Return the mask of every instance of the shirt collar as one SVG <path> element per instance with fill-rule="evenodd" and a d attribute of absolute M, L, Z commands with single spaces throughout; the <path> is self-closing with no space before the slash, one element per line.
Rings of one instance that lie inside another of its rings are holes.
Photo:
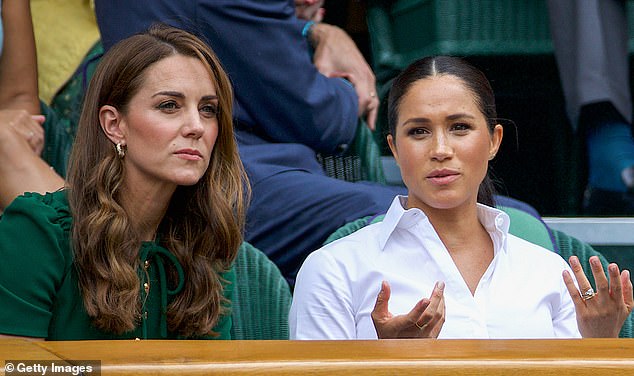
<path fill-rule="evenodd" d="M 394 199 L 383 220 L 378 235 L 379 247 L 383 250 L 388 240 L 397 228 L 409 228 L 422 221 L 429 222 L 427 217 L 422 210 L 417 208 L 405 209 L 407 205 L 407 196 L 398 195 Z M 481 204 L 477 204 L 478 218 L 488 233 L 492 235 L 492 239 L 496 244 L 495 249 L 505 249 L 504 244 L 510 225 L 510 218 L 506 213 L 498 209 Z"/>
<path fill-rule="evenodd" d="M 507 234 L 510 226 L 510 217 L 503 211 L 493 207 L 478 203 L 477 206 L 478 213 L 478 217 L 480 221 L 488 232 L 500 231 Z"/>
<path fill-rule="evenodd" d="M 407 205 L 407 196 L 398 195 L 394 199 L 383 220 L 382 223 L 378 238 L 380 249 L 383 249 L 389 238 L 395 230 L 397 228 L 408 228 L 413 226 L 420 220 L 428 221 L 427 217 L 419 208 L 404 209 Z"/>

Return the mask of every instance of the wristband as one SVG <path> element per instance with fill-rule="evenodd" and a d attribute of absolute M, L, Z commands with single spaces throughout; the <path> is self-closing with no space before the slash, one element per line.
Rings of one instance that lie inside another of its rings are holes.
<path fill-rule="evenodd" d="M 308 21 L 304 26 L 302 30 L 302 36 L 310 40 L 311 32 L 312 32 L 312 28 L 315 23 L 314 21 Z"/>

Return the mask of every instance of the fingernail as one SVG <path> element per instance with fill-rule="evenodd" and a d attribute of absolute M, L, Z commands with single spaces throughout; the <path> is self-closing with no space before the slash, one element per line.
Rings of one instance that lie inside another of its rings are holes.
<path fill-rule="evenodd" d="M 600 266 L 600 262 L 598 258 L 594 256 L 590 258 L 590 261 L 591 265 L 596 266 Z"/>
<path fill-rule="evenodd" d="M 611 264 L 609 264 L 608 267 L 609 271 L 614 273 L 617 272 L 617 265 L 613 263 Z"/>
<path fill-rule="evenodd" d="M 579 262 L 578 258 L 576 256 L 572 256 L 574 257 L 571 257 L 569 261 L 570 261 L 571 266 L 576 267 L 580 265 Z"/>
<path fill-rule="evenodd" d="M 438 281 L 436 284 L 436 288 L 441 291 L 443 291 L 445 286 L 444 282 L 442 281 Z"/>

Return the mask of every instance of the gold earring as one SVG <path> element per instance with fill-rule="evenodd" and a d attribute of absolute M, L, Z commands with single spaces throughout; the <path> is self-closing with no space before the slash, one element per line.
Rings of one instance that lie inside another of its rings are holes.
<path fill-rule="evenodd" d="M 124 145 L 122 145 L 119 141 L 115 146 L 115 150 L 119 158 L 122 159 L 125 157 L 125 152 Z"/>

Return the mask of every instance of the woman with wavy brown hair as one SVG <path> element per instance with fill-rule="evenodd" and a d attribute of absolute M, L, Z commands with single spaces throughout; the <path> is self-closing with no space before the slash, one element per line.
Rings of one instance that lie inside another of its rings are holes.
<path fill-rule="evenodd" d="M 168 26 L 155 26 L 148 31 L 122 41 L 105 55 L 90 82 L 71 157 L 66 189 L 45 195 L 27 194 L 16 199 L 6 210 L 0 222 L 0 300 L 3 304 L 0 320 L 0 334 L 62 340 L 124 338 L 230 338 L 231 318 L 229 312 L 231 287 L 235 277 L 232 264 L 241 243 L 248 184 L 238 155 L 232 127 L 232 90 L 228 78 L 215 55 L 207 45 L 191 34 Z"/>

